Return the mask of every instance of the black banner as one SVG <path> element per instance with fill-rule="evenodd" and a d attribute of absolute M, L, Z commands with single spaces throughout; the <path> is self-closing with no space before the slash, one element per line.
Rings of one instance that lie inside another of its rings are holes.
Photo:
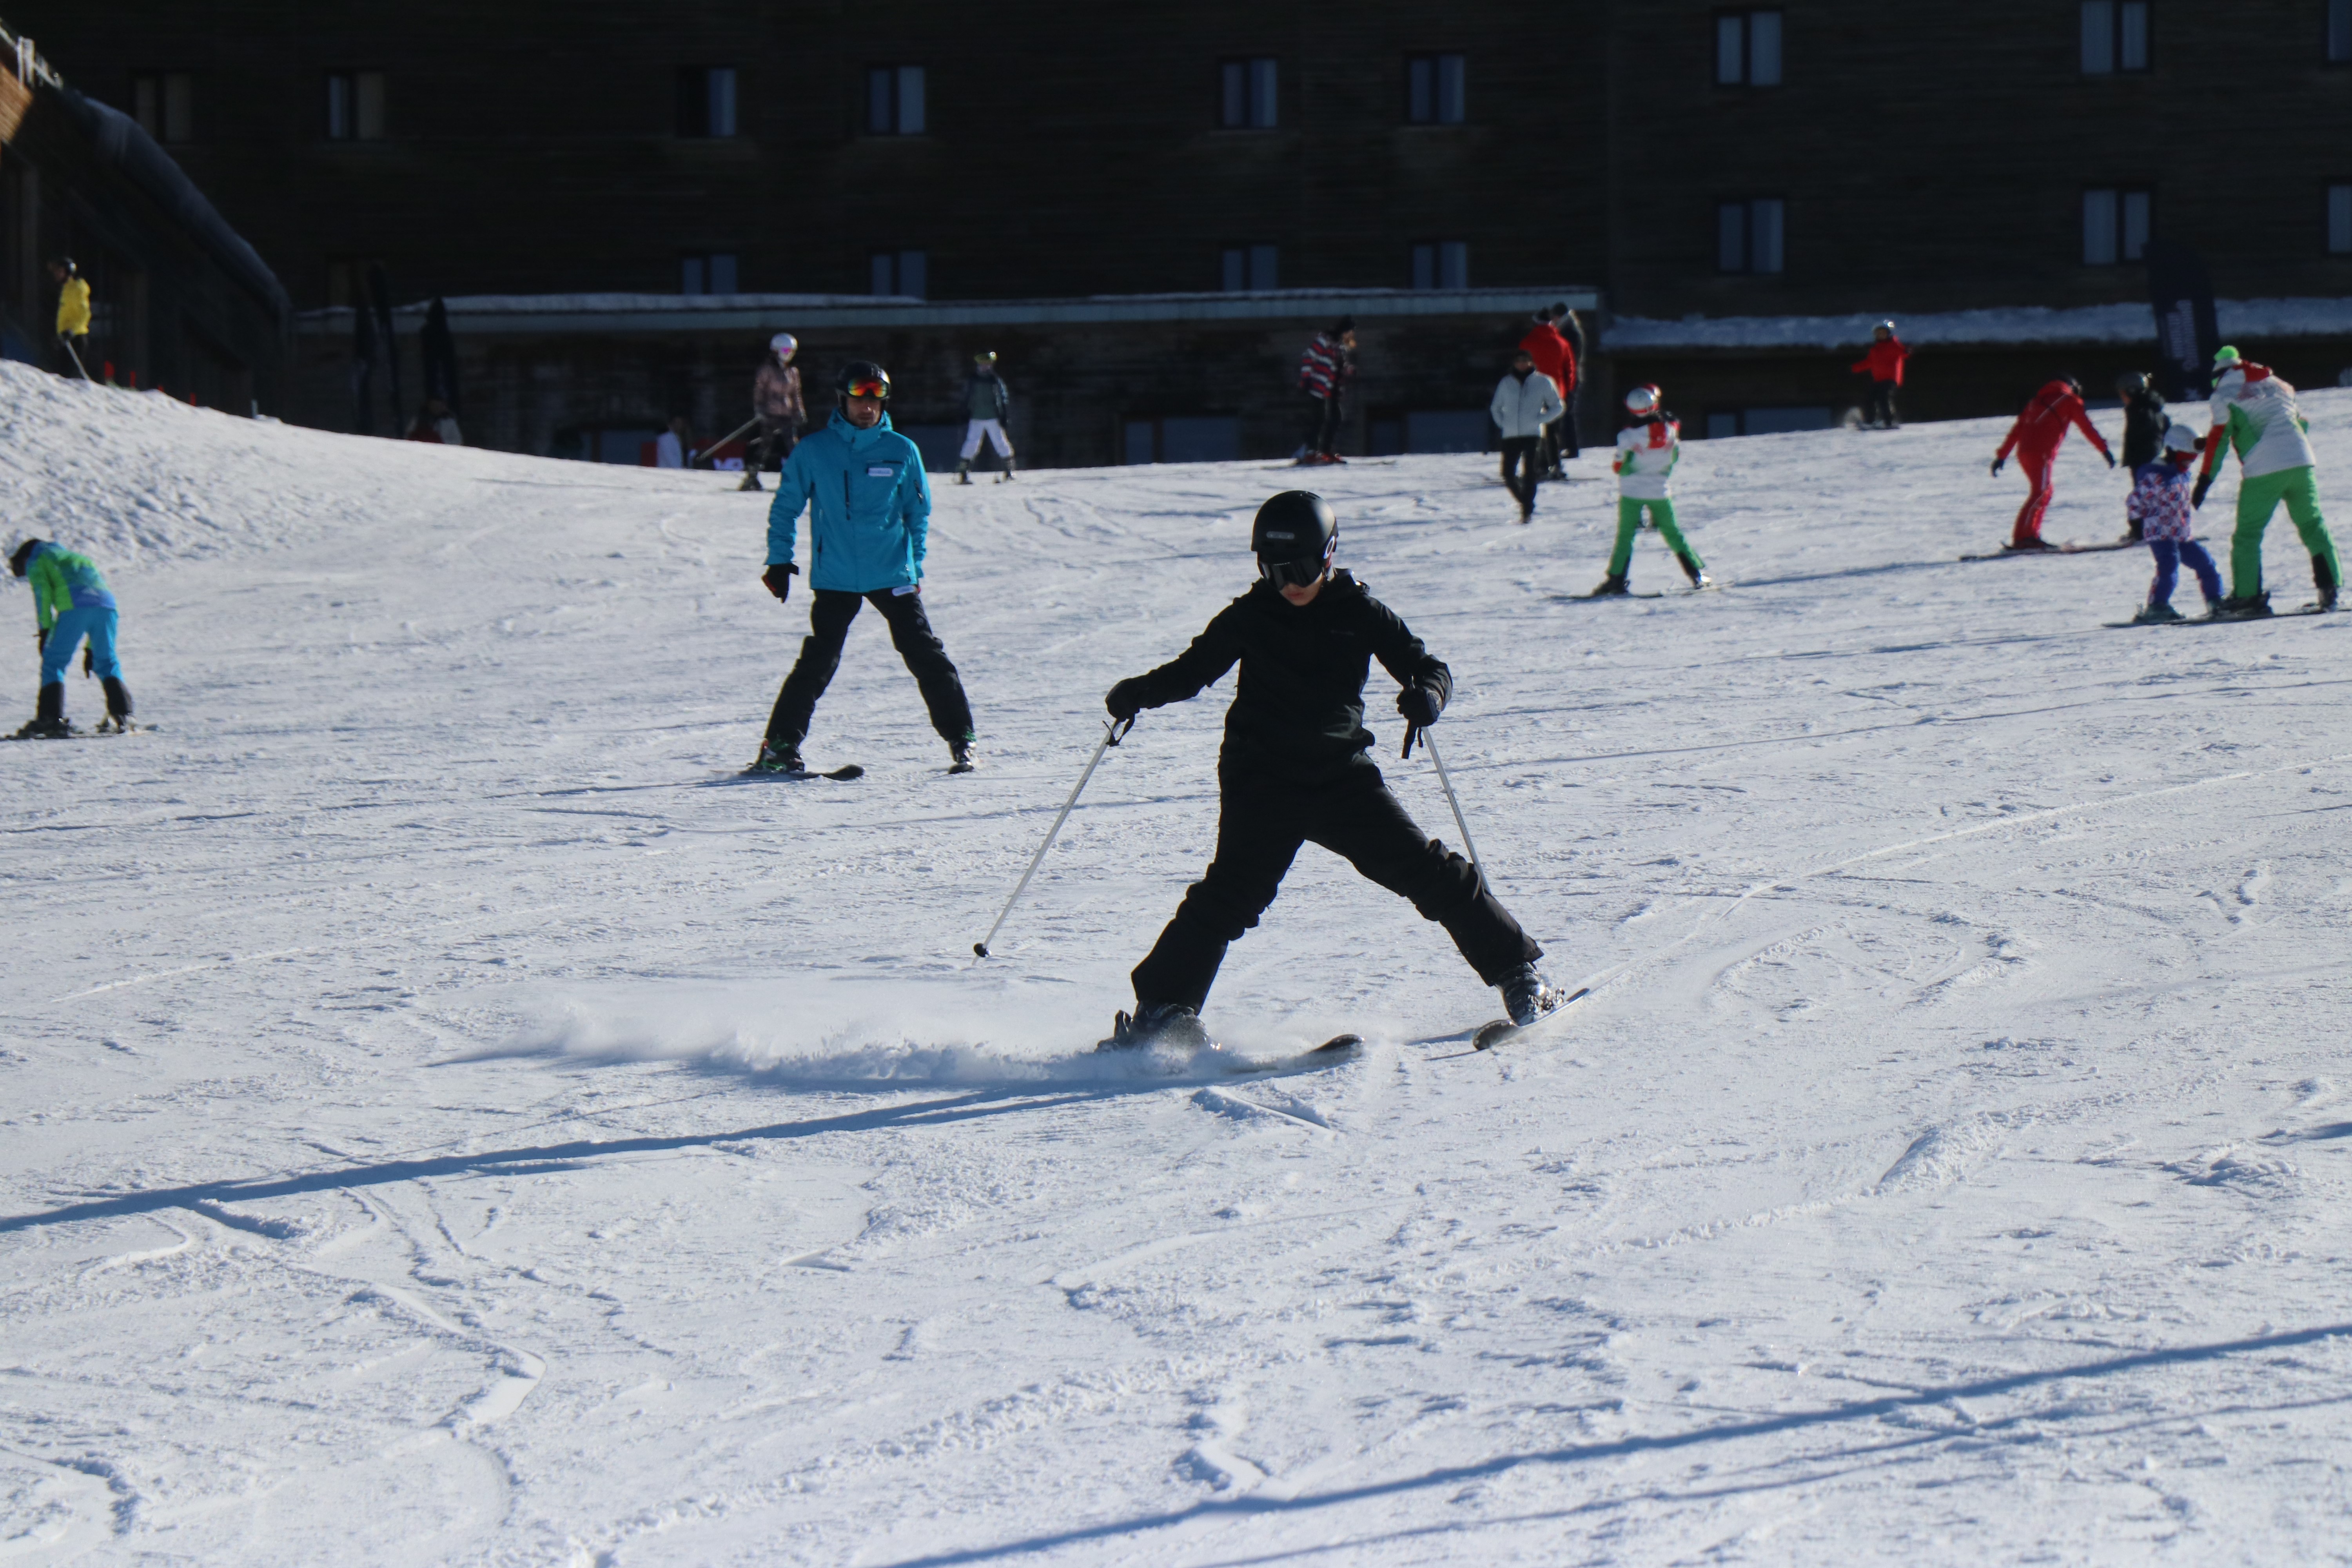
<path fill-rule="evenodd" d="M 2156 328 L 2158 390 L 2168 402 L 2201 401 L 2210 393 L 2210 368 L 2220 340 L 2210 279 L 2200 255 L 2184 244 L 2151 238 L 2145 249 Z"/>
<path fill-rule="evenodd" d="M 463 410 L 458 387 L 457 353 L 443 299 L 436 297 L 431 301 L 420 341 L 423 357 L 425 397 L 442 400 L 452 416 L 462 418 Z"/>

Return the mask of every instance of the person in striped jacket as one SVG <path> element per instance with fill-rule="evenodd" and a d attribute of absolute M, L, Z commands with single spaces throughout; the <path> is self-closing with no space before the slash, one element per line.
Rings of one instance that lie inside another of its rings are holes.
<path fill-rule="evenodd" d="M 1303 355 L 1299 370 L 1299 386 L 1311 403 L 1306 437 L 1296 458 L 1301 466 L 1343 462 L 1335 451 L 1343 416 L 1343 399 L 1346 384 L 1355 374 L 1352 356 L 1356 344 L 1353 316 L 1342 316 L 1328 331 L 1319 333 Z"/>

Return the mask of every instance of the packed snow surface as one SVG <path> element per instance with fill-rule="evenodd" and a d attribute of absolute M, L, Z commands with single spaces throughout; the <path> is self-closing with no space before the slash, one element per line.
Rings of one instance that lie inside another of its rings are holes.
<path fill-rule="evenodd" d="M 1699 444 L 1678 474 L 1685 527 L 1730 589 L 1695 596 L 1645 535 L 1632 602 L 1574 602 L 1602 573 L 1614 498 L 1595 456 L 1521 528 L 1483 458 L 1426 457 L 1313 474 L 1343 516 L 1342 556 L 1453 665 L 1460 693 L 1435 732 L 1495 886 L 1588 997 L 1548 1037 L 1470 1055 L 1467 1032 L 1497 1010 L 1436 928 L 1315 848 L 1226 964 L 1209 1018 L 1233 1054 L 1271 1059 L 1346 1027 L 1370 1042 L 1351 1063 L 1276 1076 L 1089 1054 L 1213 838 L 1223 688 L 1145 719 L 1112 753 L 984 964 L 971 954 L 1099 737 L 1102 690 L 1176 650 L 1247 580 L 1250 511 L 1300 475 L 1254 463 L 1045 473 L 940 491 L 925 596 L 982 715 L 983 769 L 955 778 L 876 616 L 859 621 L 810 752 L 870 770 L 856 784 L 739 780 L 806 619 L 759 586 L 766 505 L 726 479 L 331 437 L 0 369 L 0 490 L 15 525 L 90 550 L 112 575 L 143 735 L 5 746 L 6 943 L 0 1033 L 0 1562 L 442 1564 L 2319 1563 L 2352 1557 L 2352 1328 L 2345 1201 L 2352 1166 L 2352 616 L 2119 631 L 2149 577 L 2139 552 L 1958 564 L 2001 539 L 2022 485 L 1986 475 L 1997 421 Z M 2076 443 L 2062 457 L 2053 537 L 2112 538 L 2124 485 Z M 1430 833 L 1458 838 L 1426 756 L 1399 763 L 1389 681 L 1374 672 L 1376 755 Z M 2352 495 L 2352 392 L 2308 396 L 2326 489 Z M 2308 597 L 2308 567 L 2282 520 L 2266 556 L 2283 605 Z M 34 695 L 28 598 L 11 585 L 16 702 Z"/>

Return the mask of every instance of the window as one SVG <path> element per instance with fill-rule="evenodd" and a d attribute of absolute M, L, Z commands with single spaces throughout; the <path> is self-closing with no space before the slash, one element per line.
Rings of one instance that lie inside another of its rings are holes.
<path fill-rule="evenodd" d="M 2326 62 L 2333 65 L 2352 65 L 2352 0 L 2327 0 L 2324 57 Z"/>
<path fill-rule="evenodd" d="M 1272 245 L 1228 246 L 1222 252 L 1222 288 L 1227 292 L 1272 290 L 1278 288 L 1278 247 Z"/>
<path fill-rule="evenodd" d="M 1169 416 L 1158 417 L 1128 417 L 1123 424 L 1122 458 L 1127 465 L 1234 460 L 1240 458 L 1240 419 L 1234 416 Z"/>
<path fill-rule="evenodd" d="M 732 67 L 680 67 L 677 78 L 677 134 L 683 138 L 729 139 L 738 135 L 738 74 Z"/>
<path fill-rule="evenodd" d="M 1783 271 L 1783 238 L 1784 202 L 1777 197 L 1722 203 L 1718 207 L 1718 271 L 1728 274 L 1778 274 Z"/>
<path fill-rule="evenodd" d="M 1782 11 L 1772 9 L 1719 13 L 1716 19 L 1716 83 L 1723 87 L 1778 87 L 1782 81 L 1781 55 Z"/>
<path fill-rule="evenodd" d="M 730 295 L 739 292 L 738 257 L 732 253 L 699 253 L 684 256 L 681 266 L 681 293 L 688 295 Z"/>
<path fill-rule="evenodd" d="M 923 299 L 928 297 L 928 259 L 926 250 L 910 249 L 893 252 L 874 252 L 870 258 L 871 291 L 877 296 L 894 296 Z"/>
<path fill-rule="evenodd" d="M 1417 244 L 1411 248 L 1412 288 L 1418 289 L 1463 289 L 1469 287 L 1467 276 L 1467 244 L 1460 241 L 1434 241 Z"/>
<path fill-rule="evenodd" d="M 326 137 L 331 141 L 382 141 L 386 137 L 386 77 L 382 71 L 331 72 L 326 79 Z"/>
<path fill-rule="evenodd" d="M 867 68 L 866 132 L 874 135 L 920 135 L 928 133 L 926 69 L 921 66 L 872 66 Z"/>
<path fill-rule="evenodd" d="M 2326 249 L 2329 254 L 2342 256 L 2352 255 L 2352 184 L 2337 184 L 2328 187 L 2326 193 Z"/>
<path fill-rule="evenodd" d="M 180 144 L 193 140 L 193 77 L 186 73 L 145 73 L 132 77 L 132 119 L 156 141 Z"/>
<path fill-rule="evenodd" d="M 2087 266 L 2107 266 L 2142 261 L 2151 227 L 2152 196 L 2148 190 L 2103 188 L 2084 190 L 2083 201 L 2083 261 Z"/>
<path fill-rule="evenodd" d="M 1229 59 L 1221 62 L 1221 126 L 1231 129 L 1271 129 L 1278 126 L 1277 61 L 1273 57 Z"/>
<path fill-rule="evenodd" d="M 1465 120 L 1465 56 L 1459 54 L 1415 55 L 1408 58 L 1406 118 L 1410 124 L 1461 124 Z"/>
<path fill-rule="evenodd" d="M 2095 76 L 2150 71 L 2150 7 L 2147 0 L 2083 0 L 2081 6 L 2081 68 L 2084 74 Z"/>

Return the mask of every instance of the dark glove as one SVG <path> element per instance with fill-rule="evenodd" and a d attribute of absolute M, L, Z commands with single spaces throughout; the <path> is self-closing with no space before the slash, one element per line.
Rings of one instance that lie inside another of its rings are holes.
<path fill-rule="evenodd" d="M 2214 475 L 2208 473 L 2199 477 L 2192 489 L 2192 510 L 2201 507 L 2211 487 Z"/>
<path fill-rule="evenodd" d="M 94 647 L 86 643 L 83 649 L 82 666 L 86 678 L 94 674 Z"/>
<path fill-rule="evenodd" d="M 1106 696 L 1106 708 L 1114 719 L 1124 721 L 1131 719 L 1146 705 L 1141 678 L 1129 678 L 1116 684 Z"/>
<path fill-rule="evenodd" d="M 47 628 L 38 628 L 37 632 L 37 648 L 40 651 L 45 652 L 46 647 L 46 641 L 48 632 Z"/>
<path fill-rule="evenodd" d="M 1434 723 L 1442 711 L 1444 704 L 1435 691 L 1426 686 L 1415 684 L 1403 688 L 1399 693 L 1396 703 L 1397 710 L 1414 728 L 1424 728 Z"/>
<path fill-rule="evenodd" d="M 1990 473 L 1996 477 L 2000 474 L 2005 465 L 2006 458 L 1997 457 L 1990 464 Z"/>
<path fill-rule="evenodd" d="M 792 577 L 797 574 L 797 566 L 788 563 L 768 565 L 761 579 L 771 593 L 781 602 L 788 600 Z"/>
<path fill-rule="evenodd" d="M 2117 467 L 2117 460 L 2112 450 L 2102 452 L 2111 471 Z"/>

